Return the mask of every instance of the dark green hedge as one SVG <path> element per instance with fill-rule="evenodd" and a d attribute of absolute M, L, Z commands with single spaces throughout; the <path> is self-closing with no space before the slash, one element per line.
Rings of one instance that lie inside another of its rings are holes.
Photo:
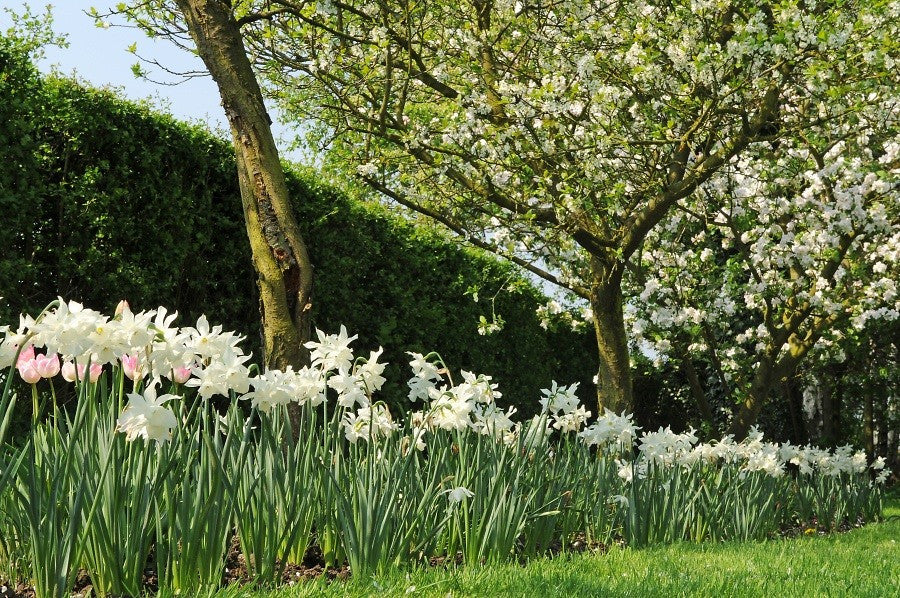
<path fill-rule="evenodd" d="M 180 311 L 182 324 L 205 312 L 211 319 L 248 335 L 251 349 L 258 339 L 257 300 L 230 146 L 199 127 L 187 125 L 104 91 L 87 89 L 68 79 L 38 78 L 30 64 L 0 39 L 0 206 L 3 216 L 0 238 L 0 321 L 9 322 L 20 311 L 35 312 L 59 294 L 107 311 L 123 296 L 139 309 L 163 305 Z M 316 268 L 314 325 L 332 332 L 342 324 L 359 336 L 358 349 L 383 347 L 391 365 L 386 399 L 401 402 L 408 373 L 404 351 L 439 351 L 451 366 L 493 374 L 508 401 L 531 410 L 541 389 L 553 378 L 563 382 L 581 381 L 587 399 L 595 367 L 595 346 L 591 333 L 547 332 L 540 328 L 534 309 L 544 298 L 532 285 L 520 284 L 498 296 L 496 308 L 507 323 L 502 331 L 486 337 L 477 335 L 478 315 L 490 315 L 490 307 L 463 294 L 472 284 L 481 287 L 481 297 L 491 297 L 503 284 L 522 280 L 510 267 L 480 252 L 464 249 L 431 231 L 417 228 L 382 207 L 357 202 L 316 180 L 315 173 L 290 171 L 287 179 Z"/>

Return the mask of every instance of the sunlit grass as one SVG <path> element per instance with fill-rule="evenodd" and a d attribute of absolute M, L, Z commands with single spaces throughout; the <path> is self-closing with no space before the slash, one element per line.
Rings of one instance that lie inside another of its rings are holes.
<path fill-rule="evenodd" d="M 609 596 L 893 596 L 900 585 L 900 500 L 894 498 L 885 506 L 886 521 L 848 532 L 763 542 L 735 543 L 678 544 L 638 550 L 615 548 L 606 554 L 588 554 L 533 560 L 522 566 L 514 565 L 397 571 L 388 575 L 333 582 L 318 581 L 267 592 L 253 592 L 246 588 L 231 587 L 214 595 L 218 598 L 245 596 L 284 598 L 310 596 Z"/>

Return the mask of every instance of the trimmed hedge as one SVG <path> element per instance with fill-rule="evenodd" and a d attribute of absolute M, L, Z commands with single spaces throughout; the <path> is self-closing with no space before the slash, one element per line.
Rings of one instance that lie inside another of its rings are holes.
<path fill-rule="evenodd" d="M 2 211 L 0 277 L 0 321 L 9 323 L 20 311 L 36 312 L 59 294 L 107 311 L 123 296 L 138 310 L 162 305 L 180 311 L 182 324 L 205 312 L 213 321 L 247 334 L 250 347 L 258 346 L 258 314 L 256 288 L 242 216 L 231 147 L 200 127 L 184 124 L 140 104 L 123 101 L 108 91 L 89 89 L 67 79 L 41 78 L 8 40 L 0 39 L 0 207 Z M 506 403 L 516 404 L 522 412 L 533 412 L 539 392 L 553 377 L 564 383 L 579 381 L 588 404 L 597 361 L 592 332 L 544 331 L 534 311 L 546 298 L 509 266 L 480 251 L 463 248 L 431 230 L 416 227 L 383 207 L 355 201 L 317 179 L 314 172 L 288 169 L 288 182 L 315 268 L 314 325 L 333 332 L 342 324 L 360 337 L 354 346 L 366 350 L 383 346 L 389 367 L 384 397 L 393 404 L 405 402 L 406 350 L 440 352 L 452 369 L 462 368 L 490 374 L 500 383 Z M 504 286 L 495 307 L 506 323 L 502 331 L 485 337 L 477 334 L 478 316 L 490 316 L 490 307 L 464 294 L 474 284 L 486 298 Z"/>

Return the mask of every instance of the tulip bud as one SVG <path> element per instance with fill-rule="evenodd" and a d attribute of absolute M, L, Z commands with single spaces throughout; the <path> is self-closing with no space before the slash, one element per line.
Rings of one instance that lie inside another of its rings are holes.
<path fill-rule="evenodd" d="M 61 367 L 62 376 L 66 381 L 71 382 L 76 382 L 76 368 L 74 363 L 70 361 L 66 361 Z"/>
<path fill-rule="evenodd" d="M 66 362 L 61 369 L 63 378 L 69 382 L 73 382 L 77 381 L 84 382 L 86 367 L 82 364 L 76 365 L 72 362 Z M 90 383 L 95 383 L 102 372 L 103 365 L 95 363 L 91 365 L 88 375 Z"/>
<path fill-rule="evenodd" d="M 33 345 L 29 345 L 19 353 L 17 360 L 17 367 L 21 364 L 35 359 L 35 350 Z"/>
<path fill-rule="evenodd" d="M 123 355 L 121 360 L 123 369 L 125 376 L 134 381 L 136 377 L 140 378 L 141 374 L 140 367 L 138 363 L 138 356 Z"/>
<path fill-rule="evenodd" d="M 92 384 L 97 382 L 98 379 L 102 372 L 103 368 L 102 364 L 95 363 L 90 366 L 89 376 L 89 380 Z M 83 369 L 82 372 L 83 375 Z"/>
<path fill-rule="evenodd" d="M 192 371 L 190 367 L 178 367 L 173 369 L 173 381 L 178 384 L 183 384 L 191 377 Z"/>
<path fill-rule="evenodd" d="M 37 364 L 35 359 L 31 359 L 20 363 L 16 365 L 20 375 L 25 382 L 30 384 L 34 384 L 41 379 L 41 375 L 37 368 Z"/>
<path fill-rule="evenodd" d="M 127 311 L 127 312 L 131 312 L 130 307 L 126 299 L 122 299 L 117 305 L 115 311 L 115 315 L 116 317 L 120 316 Z"/>
<path fill-rule="evenodd" d="M 35 358 L 36 369 L 43 378 L 52 378 L 60 372 L 60 364 L 58 356 L 55 354 L 51 356 L 40 355 Z"/>

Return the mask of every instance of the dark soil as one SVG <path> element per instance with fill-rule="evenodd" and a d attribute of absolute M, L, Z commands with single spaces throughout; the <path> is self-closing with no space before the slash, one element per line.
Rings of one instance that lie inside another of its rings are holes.
<path fill-rule="evenodd" d="M 281 581 L 285 586 L 321 578 L 331 581 L 348 579 L 350 574 L 349 566 L 338 567 L 326 567 L 320 550 L 315 546 L 311 546 L 301 564 L 291 563 L 286 564 Z M 238 537 L 233 535 L 225 561 L 223 576 L 223 585 L 235 584 L 248 585 L 253 582 L 246 564 L 246 560 L 240 549 Z M 96 595 L 88 572 L 80 569 L 73 582 L 72 598 L 88 598 Z M 143 577 L 143 586 L 144 594 L 152 596 L 158 592 L 159 581 L 155 565 L 155 557 L 151 553 Z M 33 588 L 24 584 L 6 585 L 0 579 L 0 598 L 37 598 Z"/>
<path fill-rule="evenodd" d="M 815 517 L 811 521 L 805 522 L 801 522 L 781 530 L 776 537 L 791 538 L 808 535 L 823 535 L 831 533 L 844 533 L 864 526 L 866 522 L 860 518 L 855 521 L 844 521 L 836 528 L 830 528 L 822 524 Z"/>
<path fill-rule="evenodd" d="M 35 598 L 36 595 L 33 588 L 20 584 L 14 586 L 0 585 L 0 598 Z"/>

